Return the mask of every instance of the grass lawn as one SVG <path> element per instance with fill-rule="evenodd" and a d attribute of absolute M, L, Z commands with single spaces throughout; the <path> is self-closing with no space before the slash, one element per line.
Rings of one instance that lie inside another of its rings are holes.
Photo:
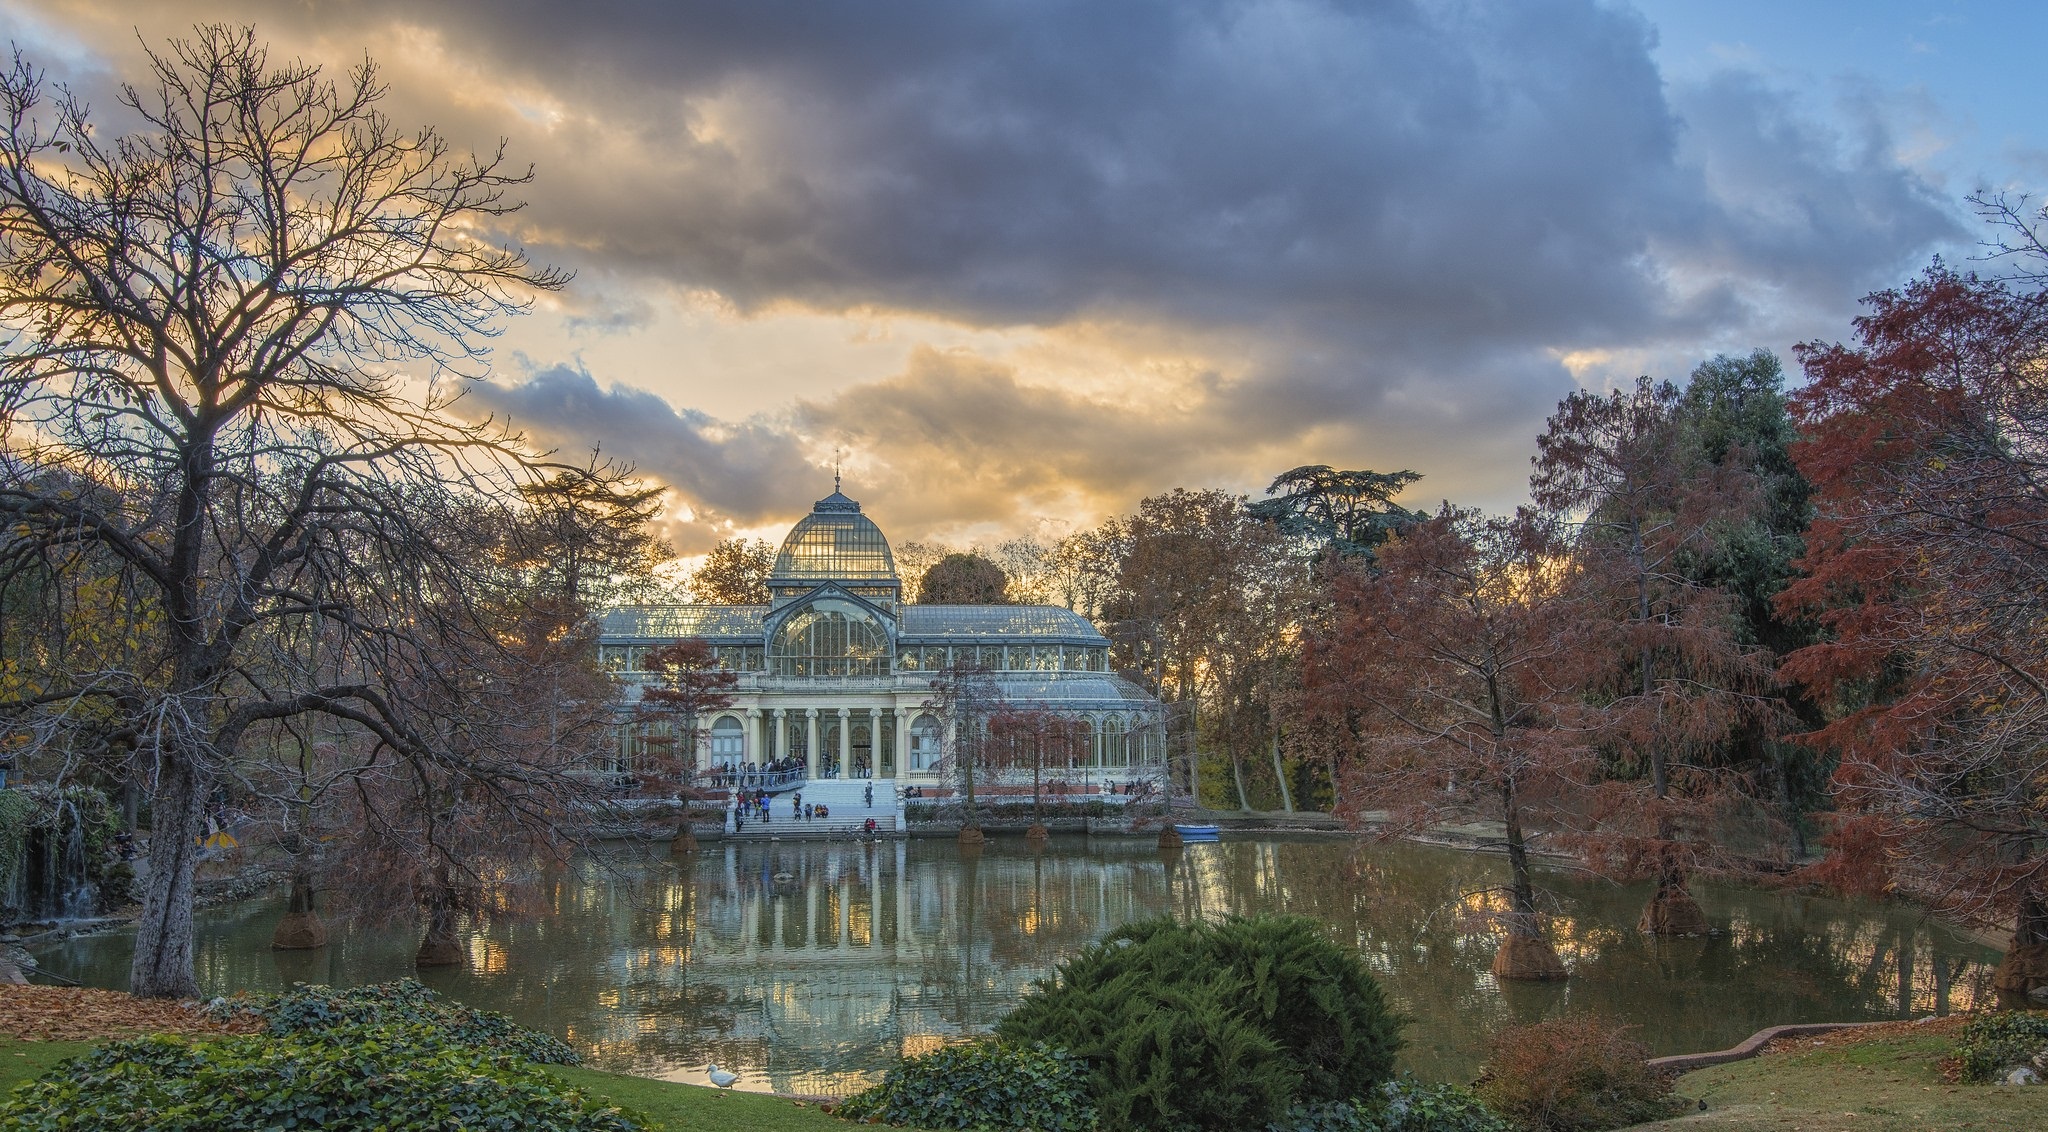
<path fill-rule="evenodd" d="M 845 1132 L 853 1126 L 818 1111 L 815 1105 L 775 1097 L 618 1075 L 580 1068 L 544 1066 L 567 1083 L 649 1117 L 658 1132 L 753 1132 Z M 0 1096 L 19 1084 L 34 1079 L 64 1059 L 84 1053 L 98 1043 L 88 1042 L 29 1042 L 0 1036 Z"/>
<path fill-rule="evenodd" d="M 2003 1130 L 2033 1132 L 2048 1127 L 2048 1086 L 1949 1085 L 1940 1077 L 1936 1062 L 1951 1051 L 1952 1039 L 1944 1034 L 1907 1034 L 1850 1044 L 1779 1053 L 1699 1070 L 1680 1078 L 1677 1088 L 1682 1096 L 1707 1101 L 1708 1110 L 1636 1128 L 1697 1132 L 1713 1130 L 1801 1130 L 1805 1132 L 1920 1132 L 1927 1129 Z"/>
<path fill-rule="evenodd" d="M 814 1104 L 759 1094 L 613 1074 L 585 1068 L 546 1066 L 542 1067 L 572 1085 L 648 1117 L 660 1132 L 680 1132 L 685 1129 L 709 1132 L 743 1132 L 757 1129 L 763 1132 L 847 1132 L 855 1126 L 820 1112 Z"/>
<path fill-rule="evenodd" d="M 99 1043 L 92 1042 L 38 1042 L 20 1041 L 0 1034 L 0 1095 L 4 1095 L 17 1085 L 36 1078 L 62 1060 L 85 1053 Z"/>

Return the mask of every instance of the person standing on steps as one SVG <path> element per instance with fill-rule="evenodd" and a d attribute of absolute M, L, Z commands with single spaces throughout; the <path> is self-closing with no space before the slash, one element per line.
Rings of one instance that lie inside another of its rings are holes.
<path fill-rule="evenodd" d="M 871 782 L 864 787 L 864 806 L 869 807 L 873 807 L 873 798 L 874 792 L 872 783 Z"/>

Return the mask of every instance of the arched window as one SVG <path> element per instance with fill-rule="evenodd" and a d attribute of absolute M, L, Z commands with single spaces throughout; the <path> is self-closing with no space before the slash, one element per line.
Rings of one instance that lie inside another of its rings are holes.
<path fill-rule="evenodd" d="M 889 670 L 889 642 L 886 629 L 868 611 L 852 603 L 828 598 L 816 601 L 784 619 L 769 645 L 772 671 L 783 676 L 863 676 L 886 675 Z"/>
<path fill-rule="evenodd" d="M 939 760 L 941 752 L 941 735 L 939 721 L 929 713 L 917 717 L 911 728 L 910 759 L 909 766 L 912 771 L 930 770 Z"/>
<path fill-rule="evenodd" d="M 1116 717 L 1112 717 L 1104 722 L 1102 746 L 1103 756 L 1103 765 L 1111 767 L 1124 767 L 1130 764 L 1129 754 L 1125 744 L 1125 728 L 1122 720 Z"/>
<path fill-rule="evenodd" d="M 742 721 L 733 716 L 727 715 L 719 718 L 712 726 L 710 736 L 710 755 L 714 762 L 741 761 L 744 753 L 744 733 Z"/>

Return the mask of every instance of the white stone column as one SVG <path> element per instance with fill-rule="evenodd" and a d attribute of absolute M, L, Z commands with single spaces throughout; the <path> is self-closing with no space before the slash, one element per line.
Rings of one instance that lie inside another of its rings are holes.
<path fill-rule="evenodd" d="M 836 712 L 839 728 L 838 734 L 839 738 L 837 758 L 838 776 L 843 779 L 851 777 L 851 771 L 850 710 L 842 706 Z"/>
<path fill-rule="evenodd" d="M 761 710 L 757 707 L 746 709 L 745 738 L 742 752 L 737 761 L 741 763 L 766 761 L 765 746 L 763 740 L 765 728 Z"/>
<path fill-rule="evenodd" d="M 771 748 L 773 760 L 780 760 L 788 756 L 788 716 L 787 709 L 770 709 L 769 723 L 775 733 Z"/>
<path fill-rule="evenodd" d="M 894 733 L 893 764 L 895 776 L 900 779 L 909 772 L 909 753 L 908 714 L 906 709 L 899 706 L 894 708 Z"/>
<path fill-rule="evenodd" d="M 806 772 L 808 777 L 814 778 L 818 777 L 819 761 L 819 742 L 818 709 L 809 708 L 804 710 L 807 721 Z"/>
<path fill-rule="evenodd" d="M 871 706 L 868 710 L 870 734 L 869 763 L 869 774 L 871 778 L 880 778 L 882 746 L 882 734 L 880 725 L 882 716 L 881 708 Z"/>

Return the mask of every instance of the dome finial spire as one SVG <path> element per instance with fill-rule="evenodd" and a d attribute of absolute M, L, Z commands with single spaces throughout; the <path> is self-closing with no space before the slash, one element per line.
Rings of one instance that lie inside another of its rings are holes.
<path fill-rule="evenodd" d="M 843 458 L 846 450 L 841 447 L 834 447 L 834 490 L 835 494 L 841 493 L 841 485 L 843 465 Z"/>

